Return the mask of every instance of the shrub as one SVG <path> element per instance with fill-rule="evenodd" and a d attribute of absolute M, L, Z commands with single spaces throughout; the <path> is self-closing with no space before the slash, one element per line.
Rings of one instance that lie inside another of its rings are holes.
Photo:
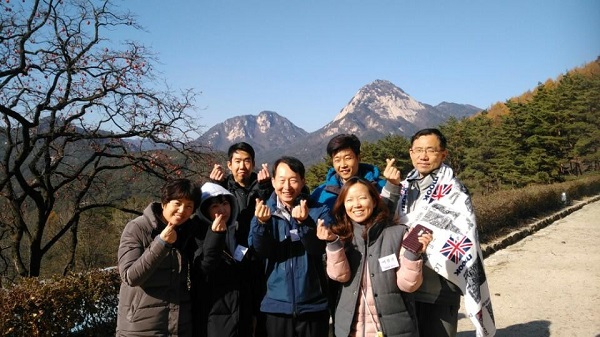
<path fill-rule="evenodd" d="M 487 195 L 477 195 L 473 197 L 473 203 L 475 208 L 480 238 L 481 243 L 490 241 L 526 223 L 530 223 L 538 217 L 543 216 L 560 209 L 566 205 L 562 200 L 561 196 L 564 191 L 567 195 L 569 200 L 582 198 L 600 193 L 600 175 L 593 175 L 581 179 L 550 185 L 535 185 L 520 189 L 506 190 Z"/>
<path fill-rule="evenodd" d="M 1 289 L 0 294 L 0 333 L 4 336 L 79 336 L 113 336 L 114 332 L 120 279 L 116 270 L 93 271 L 45 280 L 34 278 L 23 279 L 19 284 L 10 289 Z"/>

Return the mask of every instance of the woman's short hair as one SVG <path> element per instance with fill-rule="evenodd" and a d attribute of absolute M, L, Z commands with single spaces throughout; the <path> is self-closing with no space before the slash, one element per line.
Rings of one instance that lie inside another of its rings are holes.
<path fill-rule="evenodd" d="M 183 179 L 178 179 L 170 180 L 165 183 L 161 189 L 161 203 L 165 204 L 170 202 L 172 200 L 181 199 L 185 199 L 193 201 L 195 210 L 199 206 L 201 195 L 201 191 L 199 187 L 194 183 L 191 180 L 182 178 Z"/>

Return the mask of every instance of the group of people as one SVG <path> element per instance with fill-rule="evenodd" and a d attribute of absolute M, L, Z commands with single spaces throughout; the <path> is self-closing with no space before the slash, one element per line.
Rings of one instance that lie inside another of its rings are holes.
<path fill-rule="evenodd" d="M 410 154 L 414 168 L 403 181 L 391 158 L 384 171 L 360 161 L 360 141 L 355 135 L 341 134 L 332 138 L 326 147 L 333 164 L 322 184 L 311 193 L 306 185 L 304 164 L 295 157 L 283 156 L 275 161 L 271 169 L 264 163 L 256 173 L 254 148 L 245 142 L 232 145 L 228 150 L 227 173 L 222 166 L 215 164 L 206 183 L 201 188 L 186 178 L 170 181 L 162 188 L 160 202 L 150 203 L 141 216 L 127 223 L 122 235 L 118 253 L 118 266 L 121 277 L 116 336 L 268 336 L 313 337 L 380 336 L 433 337 L 456 336 L 460 298 L 464 295 L 467 309 L 479 336 L 494 336 L 495 328 L 470 199 L 467 191 L 443 162 L 447 155 L 446 140 L 438 129 L 424 129 L 412 136 Z M 445 246 L 462 239 L 454 251 Z"/>

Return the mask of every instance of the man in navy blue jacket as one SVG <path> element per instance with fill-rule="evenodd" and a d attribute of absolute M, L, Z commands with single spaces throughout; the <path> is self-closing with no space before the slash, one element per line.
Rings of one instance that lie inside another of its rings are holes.
<path fill-rule="evenodd" d="M 301 161 L 293 157 L 283 156 L 274 163 L 271 181 L 275 191 L 267 201 L 257 200 L 254 218 L 252 220 L 249 242 L 255 250 L 256 254 L 266 259 L 267 292 L 261 303 L 261 311 L 266 313 L 267 336 L 327 336 L 329 328 L 329 312 L 326 291 L 326 277 L 322 260 L 325 249 L 325 242 L 318 239 L 316 235 L 317 223 L 329 226 L 332 222 L 328 207 L 315 202 L 301 192 L 305 187 L 305 168 Z"/>

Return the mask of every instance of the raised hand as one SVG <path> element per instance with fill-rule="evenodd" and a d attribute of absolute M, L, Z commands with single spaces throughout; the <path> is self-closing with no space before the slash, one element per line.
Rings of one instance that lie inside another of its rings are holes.
<path fill-rule="evenodd" d="M 227 229 L 227 225 L 223 219 L 223 214 L 216 214 L 216 216 L 212 223 L 211 230 L 214 232 L 225 232 Z"/>
<path fill-rule="evenodd" d="M 300 223 L 301 222 L 305 220 L 308 216 L 308 210 L 307 201 L 303 199 L 301 201 L 300 199 L 300 204 L 295 206 L 292 210 L 291 216 L 296 219 L 296 221 Z"/>
<path fill-rule="evenodd" d="M 261 168 L 257 175 L 257 179 L 259 183 L 263 183 L 268 181 L 269 179 L 270 181 L 270 175 L 268 169 L 268 165 L 267 163 L 263 163 Z"/>
<path fill-rule="evenodd" d="M 214 164 L 214 166 L 209 176 L 211 180 L 217 181 L 219 182 L 224 180 L 225 176 L 225 171 L 222 166 L 218 164 Z"/>
<path fill-rule="evenodd" d="M 431 233 L 424 233 L 418 237 L 418 241 L 422 244 L 422 248 L 420 252 L 418 253 L 424 253 L 430 242 L 432 241 L 433 237 Z"/>
<path fill-rule="evenodd" d="M 325 226 L 324 221 L 323 219 L 318 219 L 317 222 L 317 230 L 316 234 L 319 239 L 324 241 L 328 241 L 329 242 L 334 241 L 337 239 L 337 235 L 333 233 L 329 227 Z"/>
<path fill-rule="evenodd" d="M 169 222 L 165 228 L 163 230 L 160 235 L 160 238 L 164 241 L 169 244 L 174 244 L 177 238 L 177 232 L 175 231 L 176 225 L 173 224 Z"/>
<path fill-rule="evenodd" d="M 386 179 L 386 180 L 395 185 L 400 185 L 401 179 L 401 172 L 394 165 L 395 161 L 395 157 L 391 159 L 386 159 L 387 166 L 386 167 L 383 173 L 383 174 Z"/>
<path fill-rule="evenodd" d="M 265 205 L 264 201 L 258 198 L 256 198 L 256 200 L 255 215 L 259 222 L 259 223 L 263 224 L 270 220 L 271 216 L 271 212 L 269 206 Z"/>

